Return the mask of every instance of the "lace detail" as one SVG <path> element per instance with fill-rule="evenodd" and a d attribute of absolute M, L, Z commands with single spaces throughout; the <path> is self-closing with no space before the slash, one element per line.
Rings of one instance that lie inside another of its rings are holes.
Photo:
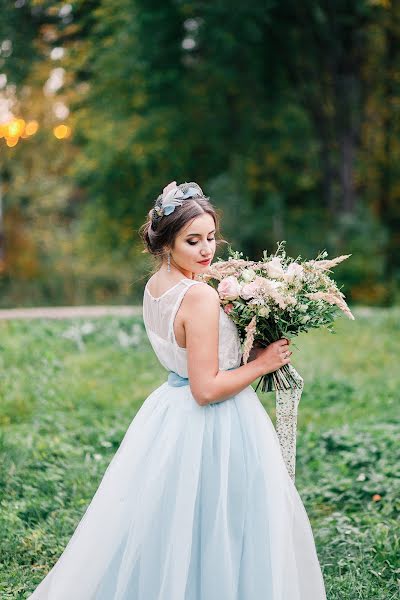
<path fill-rule="evenodd" d="M 297 418 L 298 408 L 303 389 L 304 383 L 302 378 L 292 365 L 288 364 L 292 375 L 300 385 L 300 388 L 295 388 L 288 390 L 276 390 L 276 429 L 281 448 L 282 453 L 288 472 L 294 483 L 295 479 L 296 449 Z"/>
<path fill-rule="evenodd" d="M 231 368 L 240 366 L 242 354 L 239 336 L 236 326 L 232 320 L 228 316 L 220 306 L 219 331 L 219 366 L 220 370 L 226 370 Z"/>
<path fill-rule="evenodd" d="M 169 371 L 174 371 L 182 377 L 187 377 L 187 354 L 186 349 L 179 346 L 176 341 L 173 328 L 174 321 L 186 291 L 194 284 L 207 285 L 203 282 L 184 278 L 157 298 L 151 295 L 146 284 L 143 299 L 143 318 L 147 335 L 155 353 L 161 364 Z M 240 366 L 242 354 L 239 335 L 236 327 L 220 306 L 219 331 L 219 345 L 218 349 L 219 369 L 224 370 Z"/>

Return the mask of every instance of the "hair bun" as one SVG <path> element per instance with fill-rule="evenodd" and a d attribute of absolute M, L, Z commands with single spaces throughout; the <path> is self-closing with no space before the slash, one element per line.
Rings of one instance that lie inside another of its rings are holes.
<path fill-rule="evenodd" d="M 156 231 L 159 221 L 160 220 L 162 215 L 157 212 L 157 208 L 160 208 L 162 204 L 162 195 L 163 194 L 159 195 L 151 212 L 151 226 L 154 232 L 155 231 Z"/>

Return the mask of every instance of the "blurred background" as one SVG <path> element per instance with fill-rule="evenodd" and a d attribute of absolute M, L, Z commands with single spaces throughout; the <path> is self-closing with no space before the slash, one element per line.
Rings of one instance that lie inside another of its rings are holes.
<path fill-rule="evenodd" d="M 139 302 L 151 262 L 143 250 L 137 231 L 161 190 L 169 181 L 197 181 L 222 214 L 222 235 L 248 258 L 260 258 L 263 248 L 274 252 L 277 240 L 287 240 L 288 255 L 312 258 L 324 248 L 332 255 L 352 253 L 352 257 L 334 272 L 350 303 L 385 306 L 398 302 L 400 285 L 400 3 L 387 0 L 279 0 L 254 0 L 250 2 L 166 0 L 77 0 L 69 2 L 37 0 L 0 0 L 0 307 Z"/>

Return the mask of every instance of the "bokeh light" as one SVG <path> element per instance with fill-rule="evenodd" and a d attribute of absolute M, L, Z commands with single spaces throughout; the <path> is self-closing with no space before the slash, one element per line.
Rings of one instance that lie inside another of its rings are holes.
<path fill-rule="evenodd" d="M 39 125 L 36 120 L 29 121 L 28 123 L 22 118 L 16 118 L 14 117 L 9 120 L 1 124 L 0 125 L 0 138 L 4 138 L 8 147 L 12 147 L 16 146 L 21 138 L 25 139 L 33 135 L 38 131 Z"/>
<path fill-rule="evenodd" d="M 22 119 L 13 119 L 8 125 L 8 132 L 7 137 L 14 138 L 19 138 L 23 132 L 25 127 L 25 121 Z"/>
<path fill-rule="evenodd" d="M 53 128 L 53 130 L 54 136 L 58 139 L 63 139 L 68 138 L 71 134 L 71 129 L 68 125 L 62 124 L 59 125 Z"/>
<path fill-rule="evenodd" d="M 28 122 L 25 128 L 25 132 L 27 136 L 29 136 L 33 135 L 38 131 L 39 125 L 37 121 L 33 120 L 33 121 Z"/>
<path fill-rule="evenodd" d="M 8 147 L 12 147 L 16 146 L 19 140 L 19 138 L 17 137 L 8 137 L 7 136 L 6 141 Z"/>

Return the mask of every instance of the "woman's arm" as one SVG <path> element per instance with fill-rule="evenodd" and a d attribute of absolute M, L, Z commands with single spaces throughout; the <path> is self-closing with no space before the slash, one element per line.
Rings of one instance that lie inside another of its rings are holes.
<path fill-rule="evenodd" d="M 185 331 L 188 366 L 188 375 L 192 394 L 199 405 L 203 405 L 223 401 L 244 389 L 259 377 L 266 373 L 271 372 L 290 361 L 290 357 L 282 360 L 283 352 L 288 350 L 288 340 L 280 340 L 271 344 L 265 349 L 260 350 L 256 358 L 247 364 L 230 371 L 220 371 L 218 357 L 219 327 L 220 307 L 218 293 L 206 283 L 192 286 L 186 293 L 181 306 L 183 322 Z"/>

